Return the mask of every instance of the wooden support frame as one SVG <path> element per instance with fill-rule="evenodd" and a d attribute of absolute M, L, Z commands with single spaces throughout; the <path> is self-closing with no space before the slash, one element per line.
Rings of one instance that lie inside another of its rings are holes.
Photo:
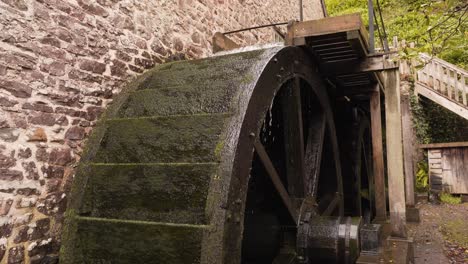
<path fill-rule="evenodd" d="M 372 143 L 373 167 L 375 195 L 376 216 L 376 220 L 382 221 L 387 219 L 386 200 L 385 180 L 384 165 L 383 149 L 382 130 L 381 115 L 380 90 L 377 84 L 375 90 L 371 92 L 370 103 L 371 125 Z"/>
<path fill-rule="evenodd" d="M 405 190 L 404 176 L 403 155 L 402 132 L 400 96 L 400 78 L 398 69 L 393 70 L 388 70 L 383 73 L 383 82 L 385 86 L 386 139 L 387 159 L 388 185 L 390 216 L 392 236 L 399 237 L 407 237 L 406 226 L 406 213 Z"/>
<path fill-rule="evenodd" d="M 419 82 L 417 82 L 415 86 L 415 91 L 416 95 L 421 95 L 442 106 L 460 116 L 468 120 L 468 107 L 462 105 L 458 103 L 453 100 L 448 99 L 447 97 L 435 91 L 424 84 Z"/>
<path fill-rule="evenodd" d="M 299 22 L 292 21 L 288 26 L 288 35 L 285 40 L 286 45 L 305 45 L 305 38 L 330 34 L 334 34 L 342 32 L 346 33 L 349 32 L 356 32 L 359 34 L 359 38 L 364 44 L 364 51 L 367 52 L 367 38 L 368 34 L 364 24 L 359 13 L 351 14 L 334 17 L 326 17 L 322 19 Z"/>
<path fill-rule="evenodd" d="M 387 70 L 398 69 L 399 67 L 399 63 L 390 59 L 386 58 L 389 55 L 376 55 L 372 56 L 368 56 L 353 67 L 344 67 L 340 68 L 333 65 L 333 71 L 325 66 L 323 68 L 324 73 L 330 72 L 330 74 L 336 75 L 340 75 L 356 73 L 374 73 L 383 71 Z"/>
<path fill-rule="evenodd" d="M 410 100 L 409 95 L 403 92 L 401 103 L 402 132 L 403 146 L 404 160 L 405 182 L 405 187 L 406 203 L 407 207 L 414 207 L 416 202 L 415 187 L 415 170 L 413 162 L 413 156 L 415 147 L 413 143 L 413 128 L 412 115 L 410 107 Z"/>

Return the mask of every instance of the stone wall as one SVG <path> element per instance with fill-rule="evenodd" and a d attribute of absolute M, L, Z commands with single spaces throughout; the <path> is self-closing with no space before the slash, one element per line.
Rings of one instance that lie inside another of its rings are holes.
<path fill-rule="evenodd" d="M 298 17 L 297 1 L 283 0 L 138 0 L 0 0 L 0 238 L 0 263 L 56 263 L 60 241 L 60 229 L 67 198 L 67 191 L 73 178 L 74 168 L 79 159 L 85 141 L 100 114 L 131 77 L 141 73 L 157 64 L 172 60 L 198 58 L 211 55 L 211 38 L 215 31 L 226 31 L 255 25 L 292 20 Z M 273 35 L 270 29 L 235 35 L 236 40 L 249 44 L 270 41 Z M 306 19 L 322 17 L 320 0 L 304 0 Z"/>

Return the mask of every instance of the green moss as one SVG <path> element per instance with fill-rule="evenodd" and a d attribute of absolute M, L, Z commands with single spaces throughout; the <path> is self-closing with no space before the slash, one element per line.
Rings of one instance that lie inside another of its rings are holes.
<path fill-rule="evenodd" d="M 445 203 L 454 205 L 456 204 L 460 204 L 461 202 L 461 197 L 454 196 L 448 193 L 444 193 L 444 192 L 440 194 L 440 200 Z"/>
<path fill-rule="evenodd" d="M 468 225 L 466 221 L 461 219 L 457 219 L 455 220 L 449 221 L 445 224 L 442 227 L 442 231 L 447 240 L 454 242 L 458 245 L 465 248 L 468 248 Z"/>
<path fill-rule="evenodd" d="M 215 147 L 219 140 L 226 117 L 225 115 L 200 115 L 198 116 L 172 116 L 164 118 L 149 118 L 118 120 L 114 120 L 107 122 L 107 132 L 101 142 L 99 151 L 96 155 L 95 162 L 112 163 L 135 163 L 170 162 L 213 162 L 218 160 L 214 153 Z"/>
<path fill-rule="evenodd" d="M 208 228 L 207 226 L 187 225 L 177 225 L 161 223 L 136 221 L 122 221 L 99 219 L 84 217 L 78 217 L 76 221 L 77 231 L 74 240 L 73 257 L 67 257 L 66 250 L 62 256 L 66 257 L 60 263 L 156 263 L 194 263 L 199 263 L 203 233 Z"/>
<path fill-rule="evenodd" d="M 209 185 L 211 178 L 216 172 L 218 163 L 204 163 L 202 164 L 114 164 L 91 165 L 90 175 L 91 174 L 84 199 L 84 203 L 89 205 L 85 210 L 90 216 L 99 217 L 153 221 L 161 221 L 173 223 L 185 223 L 202 224 L 206 223 L 205 208 Z"/>
<path fill-rule="evenodd" d="M 216 147 L 214 152 L 215 158 L 216 156 L 218 160 L 219 159 L 221 158 L 221 154 L 224 147 L 224 141 L 219 141 L 216 145 Z"/>

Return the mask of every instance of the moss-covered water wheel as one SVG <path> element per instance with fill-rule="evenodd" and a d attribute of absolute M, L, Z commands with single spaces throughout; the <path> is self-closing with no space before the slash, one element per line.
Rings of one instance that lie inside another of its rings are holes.
<path fill-rule="evenodd" d="M 301 250 L 304 240 L 297 234 L 304 215 L 341 216 L 344 211 L 340 162 L 333 115 L 326 86 L 322 82 L 315 65 L 301 49 L 296 47 L 275 47 L 192 61 L 175 62 L 158 66 L 137 79 L 117 98 L 105 114 L 90 139 L 74 180 L 62 242 L 61 263 L 305 263 L 310 259 Z"/>

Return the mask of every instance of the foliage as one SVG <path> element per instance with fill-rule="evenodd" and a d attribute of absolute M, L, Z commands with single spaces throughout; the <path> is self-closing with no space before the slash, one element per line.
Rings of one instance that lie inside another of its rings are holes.
<path fill-rule="evenodd" d="M 374 5 L 377 9 L 377 1 L 379 1 L 382 11 L 385 25 L 389 39 L 397 36 L 400 40 L 404 39 L 408 42 L 414 42 L 416 46 L 415 52 L 408 49 L 403 52 L 405 56 L 415 56 L 419 52 L 425 52 L 443 59 L 464 68 L 468 68 L 468 2 L 457 0 L 374 0 Z M 330 15 L 339 15 L 360 12 L 367 24 L 367 0 L 326 0 L 327 9 Z"/>
<path fill-rule="evenodd" d="M 426 131 L 426 138 L 429 138 L 431 143 L 456 142 L 461 141 L 468 141 L 468 121 L 445 108 L 427 99 L 422 98 L 418 101 L 424 110 L 424 116 L 417 118 L 424 118 L 427 123 L 428 128 Z"/>
<path fill-rule="evenodd" d="M 416 189 L 419 191 L 427 191 L 428 189 L 428 163 L 425 161 L 421 161 L 417 163 L 418 169 L 417 173 L 416 174 Z"/>
<path fill-rule="evenodd" d="M 411 93 L 410 101 L 410 105 L 412 112 L 412 120 L 413 126 L 416 136 L 421 144 L 427 144 L 431 142 L 432 140 L 430 136 L 430 129 L 428 119 L 426 116 L 426 113 L 414 93 Z"/>
<path fill-rule="evenodd" d="M 450 204 L 460 204 L 461 202 L 461 197 L 454 196 L 448 193 L 442 192 L 440 195 L 440 200 L 445 203 Z"/>

